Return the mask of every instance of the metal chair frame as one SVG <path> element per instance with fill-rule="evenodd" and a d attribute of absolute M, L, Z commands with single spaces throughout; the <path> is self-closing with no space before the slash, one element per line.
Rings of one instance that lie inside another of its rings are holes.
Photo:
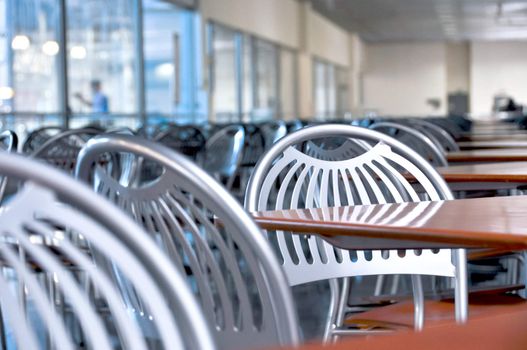
<path fill-rule="evenodd" d="M 73 349 L 82 346 L 74 339 L 75 333 L 65 315 L 73 315 L 87 345 L 97 349 L 114 349 L 116 340 L 125 348 L 145 350 L 152 347 L 139 318 L 148 316 L 148 323 L 155 331 L 155 344 L 157 348 L 169 349 L 178 348 L 211 349 L 215 346 L 197 302 L 180 274 L 143 230 L 117 208 L 85 186 L 64 173 L 45 164 L 16 155 L 0 153 L 0 174 L 24 183 L 23 189 L 12 198 L 0 214 L 2 237 L 0 241 L 0 256 L 4 267 L 12 270 L 20 287 L 20 293 L 12 292 L 5 277 L 0 274 L 0 303 L 3 315 L 13 333 L 17 348 L 30 349 L 52 348 Z M 126 294 L 122 294 L 124 279 L 149 312 L 138 316 L 124 307 Z M 69 312 L 60 311 L 56 301 L 57 294 L 61 297 L 63 309 L 68 304 Z M 45 331 L 46 340 L 36 335 L 38 325 Z M 83 274 L 84 278 L 78 280 L 73 270 Z M 103 315 L 98 302 L 106 306 Z M 111 326 L 104 322 L 110 314 Z M 95 288 L 96 301 L 90 288 Z M 27 303 L 26 292 L 32 297 Z M 46 277 L 44 282 L 39 282 L 39 277 Z M 35 275 L 35 269 L 42 273 Z M 85 282 L 92 287 L 86 288 Z"/>
<path fill-rule="evenodd" d="M 389 130 L 393 130 L 403 133 L 401 137 L 408 135 L 411 139 L 403 140 L 395 136 L 394 138 L 410 146 L 415 147 L 417 152 L 424 158 L 429 160 L 433 165 L 445 167 L 448 166 L 448 162 L 442 150 L 438 145 L 439 141 L 433 139 L 419 131 L 410 127 L 400 124 L 392 122 L 377 122 L 368 127 L 369 129 L 379 131 L 385 133 L 389 132 Z"/>
<path fill-rule="evenodd" d="M 43 127 L 33 131 L 28 135 L 23 144 L 22 148 L 22 152 L 28 154 L 32 153 L 41 146 L 49 139 L 59 133 L 65 131 L 63 127 L 59 126 L 49 126 L 47 127 Z M 49 135 L 48 132 L 57 132 L 53 135 Z M 37 144 L 35 145 L 35 141 Z"/>
<path fill-rule="evenodd" d="M 460 150 L 459 146 L 454 139 L 451 134 L 441 127 L 428 121 L 419 119 L 412 119 L 409 123 L 413 125 L 418 129 L 426 133 L 430 137 L 436 139 L 444 152 L 455 152 Z"/>
<path fill-rule="evenodd" d="M 249 211 L 307 208 L 392 202 L 421 201 L 411 184 L 395 169 L 393 163 L 409 172 L 421 185 L 431 200 L 453 199 L 450 189 L 435 169 L 413 150 L 394 139 L 379 132 L 359 127 L 338 125 L 323 125 L 305 128 L 282 139 L 267 152 L 255 168 L 246 193 L 245 206 Z M 436 254 L 429 250 L 422 251 L 421 255 L 408 251 L 403 258 L 399 257 L 396 250 L 390 251 L 388 257 L 382 251 L 372 251 L 369 257 L 367 252 L 358 251 L 354 252 L 338 249 L 316 236 L 301 236 L 279 231 L 272 236 L 288 280 L 291 286 L 322 280 L 330 280 L 332 299 L 328 320 L 334 324 L 341 324 L 343 319 L 342 311 L 347 300 L 349 285 L 343 287 L 343 292 L 339 294 L 337 278 L 365 275 L 392 274 L 435 275 L 455 278 L 456 319 L 463 323 L 467 317 L 466 251 L 462 249 L 441 250 Z M 314 158 L 302 152 L 298 146 L 313 140 L 330 137 L 356 140 L 377 144 L 361 155 L 347 160 L 330 161 Z M 414 277 L 415 327 L 420 330 L 424 321 L 422 289 L 418 278 Z M 270 194 L 275 188 L 278 193 L 274 207 L 270 207 Z M 327 328 L 325 335 L 328 339 L 334 330 Z M 385 188 L 380 188 L 375 176 L 384 184 Z M 401 187 L 405 193 L 400 192 Z"/>
<path fill-rule="evenodd" d="M 229 190 L 232 189 L 236 175 L 240 167 L 243 155 L 243 150 L 245 139 L 245 133 L 243 127 L 239 125 L 232 125 L 221 129 L 212 135 L 205 145 L 204 154 L 200 162 L 205 170 L 217 180 L 223 183 Z M 226 153 L 229 157 L 225 157 L 224 162 L 219 164 L 214 162 L 214 157 L 219 155 L 223 157 L 222 152 Z M 226 138 L 229 143 L 227 149 L 218 149 L 222 142 L 226 142 Z"/>
<path fill-rule="evenodd" d="M 76 174 L 82 180 L 92 182 L 98 192 L 110 198 L 144 227 L 160 244 L 180 271 L 187 271 L 189 282 L 195 288 L 210 326 L 214 331 L 220 349 L 238 349 L 261 346 L 292 345 L 299 343 L 298 329 L 294 305 L 287 282 L 273 251 L 257 226 L 233 197 L 218 183 L 201 169 L 185 157 L 159 144 L 133 137 L 103 135 L 90 140 L 80 153 Z M 120 183 L 100 166 L 95 166 L 100 156 L 109 153 L 129 154 L 162 167 L 163 171 L 158 178 L 148 183 L 131 186 Z M 259 312 L 262 319 L 256 319 Z"/>
<path fill-rule="evenodd" d="M 48 163 L 67 172 L 73 173 L 78 154 L 81 148 L 87 140 L 83 138 L 87 136 L 91 137 L 101 133 L 100 129 L 90 128 L 84 128 L 80 129 L 73 129 L 62 132 L 50 138 L 37 149 L 30 154 L 30 157 L 44 160 Z"/>

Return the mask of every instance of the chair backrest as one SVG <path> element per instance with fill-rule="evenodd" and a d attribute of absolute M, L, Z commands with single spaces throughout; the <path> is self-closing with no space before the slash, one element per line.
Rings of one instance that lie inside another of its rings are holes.
<path fill-rule="evenodd" d="M 287 134 L 287 127 L 284 121 L 280 120 L 265 123 L 260 126 L 261 131 L 264 137 L 265 143 L 265 149 L 267 150 L 272 147 L 272 145 Z"/>
<path fill-rule="evenodd" d="M 291 133 L 299 130 L 303 128 L 304 127 L 304 123 L 300 120 L 292 120 L 294 121 L 290 121 L 286 122 L 287 132 L 287 133 Z"/>
<path fill-rule="evenodd" d="M 452 199 L 452 195 L 447 185 L 434 168 L 409 147 L 382 133 L 359 127 L 339 125 L 324 125 L 305 128 L 282 139 L 266 153 L 255 168 L 246 193 L 245 206 L 250 211 L 308 208 L 412 201 L 417 203 L 424 194 L 431 200 Z M 451 250 L 414 252 L 408 250 L 402 258 L 396 250 L 385 253 L 378 251 L 345 251 L 336 248 L 316 236 L 302 236 L 284 232 L 276 232 L 267 236 L 278 252 L 290 284 L 294 285 L 332 278 L 377 274 L 416 274 L 446 276 L 454 277 L 455 267 L 451 261 Z M 300 145 L 320 139 L 325 139 L 333 137 L 365 142 L 375 146 L 359 155 L 348 159 L 330 160 L 315 158 L 303 152 Z M 423 193 L 418 193 L 412 185 L 421 185 Z"/>
<path fill-rule="evenodd" d="M 221 129 L 212 135 L 206 144 L 204 154 L 201 163 L 203 167 L 209 174 L 213 175 L 216 179 L 221 180 L 230 188 L 232 184 L 233 178 L 239 168 L 243 154 L 243 148 L 245 140 L 245 131 L 241 125 L 232 125 Z"/>
<path fill-rule="evenodd" d="M 197 126 L 191 126 L 171 125 L 170 127 L 154 136 L 153 140 L 167 146 L 184 154 L 195 158 L 205 145 L 206 141 L 202 132 Z"/>
<path fill-rule="evenodd" d="M 73 173 L 75 166 L 77 157 L 80 150 L 87 140 L 92 137 L 101 133 L 100 129 L 88 128 L 81 129 L 74 129 L 65 131 L 55 135 L 47 140 L 37 149 L 30 154 L 30 157 L 41 159 L 50 164 L 69 173 Z"/>
<path fill-rule="evenodd" d="M 429 161 L 432 165 L 446 167 L 448 164 L 444 152 L 438 147 L 439 141 L 431 139 L 429 135 L 426 135 L 415 129 L 398 123 L 390 122 L 378 122 L 371 125 L 369 128 L 386 134 L 406 145 L 412 148 L 417 152 L 425 159 Z"/>
<path fill-rule="evenodd" d="M 18 146 L 18 137 L 16 133 L 10 130 L 6 130 L 0 133 L 0 149 L 2 149 L 8 152 L 17 152 Z"/>
<path fill-rule="evenodd" d="M 0 148 L 6 152 L 11 153 L 16 153 L 18 149 L 18 137 L 16 133 L 10 130 L 7 130 L 0 133 Z M 8 191 L 8 178 L 4 176 L 0 176 L 0 203 L 2 203 L 6 194 L 6 191 Z"/>
<path fill-rule="evenodd" d="M 241 162 L 241 166 L 246 168 L 249 167 L 254 167 L 254 166 L 265 151 L 265 137 L 259 125 L 255 124 L 244 124 L 245 140 L 243 150 L 243 154 Z"/>
<path fill-rule="evenodd" d="M 1 239 L 0 244 L 0 257 L 4 273 L 0 275 L 0 302 L 2 317 L 2 331 L 11 330 L 14 337 L 6 339 L 10 348 L 35 349 L 76 349 L 80 348 L 107 349 L 124 348 L 147 350 L 154 345 L 160 349 L 188 348 L 211 349 L 215 348 L 205 320 L 195 299 L 182 276 L 168 260 L 147 233 L 111 203 L 66 174 L 45 164 L 16 155 L 0 153 L 0 174 L 24 184 L 21 190 L 12 197 L 0 214 Z M 140 301 L 141 310 L 127 310 L 125 287 L 133 288 L 135 298 Z"/>
<path fill-rule="evenodd" d="M 138 138 L 122 136 L 99 136 L 89 141 L 80 154 L 76 173 L 79 178 L 91 181 L 98 192 L 110 198 L 145 228 L 160 244 L 180 271 L 184 271 L 200 300 L 202 307 L 212 329 L 216 331 L 217 344 L 223 349 L 240 349 L 291 344 L 298 343 L 298 331 L 294 306 L 287 282 L 273 252 L 259 229 L 235 199 L 216 181 L 193 163 L 181 155 L 159 144 Z M 99 159 L 109 153 L 130 154 L 161 167 L 162 171 L 157 179 L 134 186 L 119 183 L 119 174 L 109 174 L 99 163 Z"/>
<path fill-rule="evenodd" d="M 444 152 L 455 152 L 460 150 L 459 146 L 454 139 L 451 134 L 441 127 L 428 121 L 420 119 L 412 119 L 409 123 L 417 129 L 421 131 L 427 135 L 431 138 L 437 140 L 439 145 Z"/>
<path fill-rule="evenodd" d="M 25 140 L 22 149 L 22 153 L 30 154 L 40 147 L 48 140 L 55 135 L 60 133 L 64 131 L 64 128 L 59 126 L 49 126 L 47 127 L 43 127 L 35 130 L 30 133 Z"/>

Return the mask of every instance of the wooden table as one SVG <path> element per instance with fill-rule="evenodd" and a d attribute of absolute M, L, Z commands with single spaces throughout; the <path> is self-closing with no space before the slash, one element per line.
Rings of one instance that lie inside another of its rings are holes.
<path fill-rule="evenodd" d="M 447 153 L 447 159 L 449 163 L 473 163 L 477 162 L 481 163 L 486 162 L 504 162 L 527 161 L 527 149 L 517 148 L 512 148 L 508 149 L 477 150 L 453 152 Z"/>
<path fill-rule="evenodd" d="M 510 140 L 519 141 L 527 141 L 527 132 L 520 133 L 514 132 L 510 133 L 486 134 L 466 134 L 461 137 L 460 141 L 464 142 L 465 141 L 469 142 L 474 141 L 512 141 Z"/>
<path fill-rule="evenodd" d="M 504 140 L 472 141 L 466 141 L 458 142 L 459 147 L 463 150 L 490 149 L 515 148 L 527 148 L 527 140 L 510 140 L 502 139 Z"/>
<path fill-rule="evenodd" d="M 490 163 L 459 165 L 455 165 L 448 167 L 443 167 L 437 168 L 438 171 L 448 183 L 459 182 L 500 182 L 523 183 L 527 183 L 527 161 L 523 162 L 512 162 Z"/>
<path fill-rule="evenodd" d="M 310 344 L 293 349 L 298 350 L 343 350 L 354 349 L 383 350 L 442 350 L 446 349 L 453 350 L 463 350 L 467 349 L 490 350 L 500 349 L 507 350 L 519 350 L 527 349 L 527 333 L 525 327 L 527 320 L 527 312 L 523 311 L 513 312 L 472 320 L 465 325 L 457 325 L 453 324 L 431 328 L 426 328 L 422 333 L 402 332 L 386 335 L 375 335 L 371 337 L 361 337 L 354 339 L 350 338 L 331 346 L 319 344 Z"/>
<path fill-rule="evenodd" d="M 440 248 L 494 248 L 516 250 L 527 250 L 527 198 L 522 196 L 501 197 L 408 203 L 299 210 L 273 211 L 253 213 L 255 220 L 263 228 L 269 230 L 281 230 L 299 233 L 319 234 L 336 246 L 347 249 L 397 249 Z"/>

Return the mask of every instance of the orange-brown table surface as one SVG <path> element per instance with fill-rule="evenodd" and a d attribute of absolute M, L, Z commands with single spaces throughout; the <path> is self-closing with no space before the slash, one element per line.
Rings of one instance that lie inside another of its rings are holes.
<path fill-rule="evenodd" d="M 404 332 L 387 335 L 381 335 L 351 339 L 346 339 L 332 346 L 323 346 L 319 344 L 305 345 L 295 349 L 302 350 L 338 350 L 359 349 L 378 350 L 382 349 L 391 350 L 442 350 L 446 349 L 451 350 L 480 349 L 489 350 L 501 349 L 514 350 L 527 349 L 527 334 L 525 327 L 527 320 L 527 314 L 524 310 L 470 321 L 467 325 L 457 325 L 453 324 L 427 329 L 420 333 Z"/>
<path fill-rule="evenodd" d="M 484 141 L 486 140 L 476 141 L 466 141 L 458 142 L 459 147 L 463 150 L 484 149 L 520 148 L 527 148 L 527 140 L 509 140 L 503 139 L 505 140 L 490 140 Z"/>
<path fill-rule="evenodd" d="M 451 152 L 447 154 L 447 159 L 449 163 L 464 162 L 502 162 L 523 161 L 527 161 L 527 149 L 523 148 L 511 148 L 509 149 L 499 149 L 477 150 Z"/>
<path fill-rule="evenodd" d="M 256 222 L 265 230 L 281 230 L 304 234 L 319 234 L 336 246 L 348 249 L 397 249 L 473 247 L 488 248 L 501 248 L 515 250 L 527 249 L 527 198 L 522 196 L 500 197 L 395 204 L 355 206 L 299 210 L 272 211 L 253 213 Z"/>
<path fill-rule="evenodd" d="M 447 182 L 511 182 L 518 183 L 527 182 L 527 161 L 523 162 L 511 162 L 489 163 L 475 164 L 457 165 L 453 165 L 449 167 L 436 168 Z"/>

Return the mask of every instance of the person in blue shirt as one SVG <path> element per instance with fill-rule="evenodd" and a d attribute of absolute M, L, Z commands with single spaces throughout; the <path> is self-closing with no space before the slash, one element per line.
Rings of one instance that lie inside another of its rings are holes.
<path fill-rule="evenodd" d="M 108 98 L 102 91 L 102 83 L 98 80 L 93 80 L 90 84 L 92 92 L 92 100 L 85 99 L 80 93 L 75 94 L 76 99 L 77 98 L 84 104 L 91 107 L 93 113 L 109 113 Z"/>

